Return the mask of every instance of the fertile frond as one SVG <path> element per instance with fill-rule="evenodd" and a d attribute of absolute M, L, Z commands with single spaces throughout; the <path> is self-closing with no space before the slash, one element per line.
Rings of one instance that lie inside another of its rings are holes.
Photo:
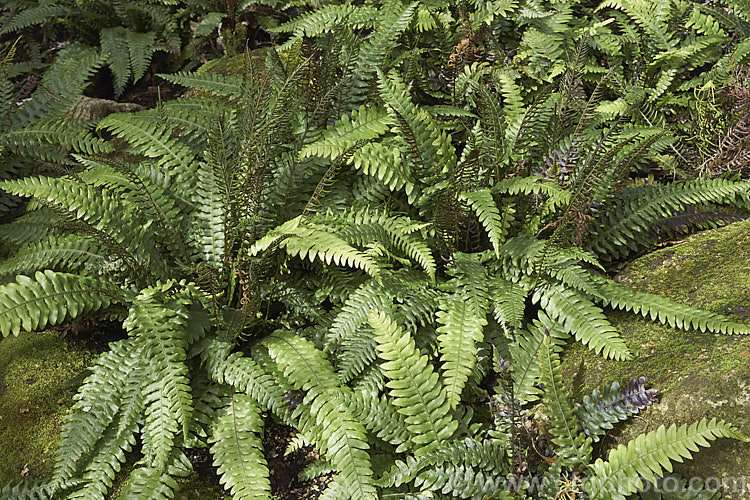
<path fill-rule="evenodd" d="M 411 441 L 418 447 L 415 453 L 424 453 L 440 444 L 451 437 L 459 425 L 449 414 L 450 406 L 444 388 L 425 355 L 421 355 L 410 335 L 384 313 L 372 310 L 367 318 L 374 330 L 379 355 L 383 362 L 380 367 L 388 379 L 387 386 L 393 399 L 393 403 L 405 417 L 406 426 L 412 434 Z"/>
<path fill-rule="evenodd" d="M 621 444 L 609 453 L 607 463 L 600 458 L 590 467 L 589 480 L 585 486 L 590 499 L 624 500 L 626 496 L 643 487 L 642 478 L 651 478 L 655 475 L 662 476 L 664 471 L 672 472 L 671 462 L 692 458 L 692 452 L 698 451 L 700 446 L 710 446 L 708 441 L 723 437 L 727 437 L 744 440 L 743 436 L 723 421 L 711 420 L 704 419 L 689 426 L 685 424 L 678 427 L 673 423 L 668 429 L 663 426 L 654 431 L 640 435 L 626 445 Z"/>
<path fill-rule="evenodd" d="M 85 313 L 108 307 L 112 301 L 118 300 L 119 292 L 108 280 L 101 278 L 92 278 L 47 270 L 37 272 L 33 278 L 21 275 L 16 277 L 16 282 L 0 286 L 0 334 L 5 337 L 9 334 L 17 335 L 21 330 L 32 331 L 45 328 L 50 325 L 56 325 Z"/>
<path fill-rule="evenodd" d="M 346 404 L 349 392 L 342 386 L 332 367 L 322 352 L 318 350 L 308 341 L 289 332 L 278 331 L 265 339 L 263 343 L 268 349 L 269 353 L 295 388 L 306 391 L 303 403 L 310 406 L 312 428 L 302 429 L 312 433 L 316 442 L 335 468 L 340 472 L 340 479 L 351 497 L 375 500 L 377 497 L 373 481 L 365 429 L 352 415 Z"/>
<path fill-rule="evenodd" d="M 735 322 L 724 316 L 674 302 L 664 296 L 638 291 L 611 280 L 604 280 L 599 286 L 602 293 L 600 300 L 603 304 L 614 308 L 634 312 L 652 320 L 656 320 L 669 325 L 673 328 L 687 329 L 692 328 L 716 333 L 733 334 L 750 334 L 750 329 L 747 325 Z"/>
<path fill-rule="evenodd" d="M 620 335 L 607 319 L 603 312 L 587 298 L 581 294 L 567 288 L 557 285 L 539 287 L 533 295 L 550 317 L 564 326 L 565 330 L 574 335 L 576 339 L 586 345 L 597 353 L 601 353 L 604 357 L 620 360 L 631 359 L 632 356 Z"/>
<path fill-rule="evenodd" d="M 249 396 L 242 394 L 233 394 L 228 398 L 224 407 L 215 420 L 213 426 L 211 453 L 214 457 L 213 465 L 218 467 L 218 472 L 221 476 L 221 483 L 231 491 L 233 498 L 257 500 L 270 498 L 270 484 L 266 462 L 262 449 L 262 444 L 258 434 L 262 431 L 263 423 L 257 402 Z"/>

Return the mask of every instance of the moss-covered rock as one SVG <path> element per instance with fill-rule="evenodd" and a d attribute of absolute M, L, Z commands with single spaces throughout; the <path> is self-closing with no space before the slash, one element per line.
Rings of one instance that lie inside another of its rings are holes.
<path fill-rule="evenodd" d="M 26 333 L 16 337 L 8 337 L 0 340 L 0 458 L 0 489 L 9 482 L 16 483 L 24 478 L 42 478 L 51 474 L 54 466 L 54 458 L 64 417 L 71 409 L 75 392 L 86 374 L 86 369 L 94 360 L 97 354 L 84 343 L 74 338 L 59 339 L 52 331 L 35 333 Z M 187 500 L 195 499 L 215 500 L 227 498 L 210 466 L 210 457 L 206 456 L 192 460 L 200 474 L 193 474 L 186 478 L 178 478 L 178 490 L 175 497 Z M 130 470 L 136 457 L 134 453 L 123 470 Z M 119 487 L 122 477 L 115 480 L 115 490 Z"/>
<path fill-rule="evenodd" d="M 604 442 L 609 446 L 626 442 L 638 435 L 665 425 L 691 423 L 704 417 L 716 417 L 730 422 L 744 434 L 750 437 L 750 336 L 732 336 L 677 330 L 626 313 L 614 312 L 607 315 L 621 332 L 635 359 L 623 363 L 601 359 L 579 344 L 570 346 L 564 355 L 564 366 L 577 401 L 593 389 L 616 380 L 623 381 L 642 375 L 662 393 L 661 402 L 625 424 Z M 719 229 L 698 234 L 677 245 L 659 250 L 635 260 L 620 273 L 617 280 L 638 290 L 660 294 L 682 303 L 727 315 L 740 322 L 750 323 L 750 221 L 744 221 Z M 708 486 L 716 486 L 717 480 L 732 484 L 735 477 L 746 484 L 747 490 L 729 495 L 733 498 L 750 499 L 750 442 L 720 440 L 695 455 L 695 459 L 685 464 L 676 464 L 675 470 L 684 476 L 710 478 Z"/>

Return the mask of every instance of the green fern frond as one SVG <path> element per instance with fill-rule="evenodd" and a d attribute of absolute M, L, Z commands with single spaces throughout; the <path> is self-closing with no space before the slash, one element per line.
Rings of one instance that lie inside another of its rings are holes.
<path fill-rule="evenodd" d="M 194 173 L 193 163 L 195 159 L 195 154 L 187 146 L 171 136 L 171 130 L 165 125 L 150 119 L 146 115 L 134 114 L 111 114 L 97 124 L 97 130 L 105 129 L 128 142 L 141 154 L 150 158 L 158 158 L 162 169 L 170 171 L 173 176 L 190 178 Z"/>
<path fill-rule="evenodd" d="M 37 177 L 0 182 L 0 188 L 12 193 L 25 196 L 32 196 L 64 210 L 105 235 L 109 236 L 126 254 L 126 256 L 147 269 L 152 266 L 152 270 L 163 270 L 166 265 L 156 250 L 156 242 L 149 223 L 139 221 L 134 223 L 135 215 L 118 198 L 115 194 L 103 189 L 99 190 L 68 178 Z"/>
<path fill-rule="evenodd" d="M 395 72 L 389 73 L 387 77 L 378 69 L 379 86 L 381 97 L 399 123 L 399 130 L 410 145 L 415 162 L 424 170 L 423 177 L 435 178 L 442 173 L 451 171 L 455 167 L 457 160 L 455 150 L 446 132 L 441 130 L 437 124 L 427 112 L 414 104 L 404 83 L 400 80 Z"/>
<path fill-rule="evenodd" d="M 0 333 L 3 337 L 10 334 L 17 335 L 21 331 L 32 331 L 58 324 L 88 312 L 108 307 L 112 302 L 119 299 L 119 292 L 110 281 L 102 278 L 92 278 L 47 270 L 37 272 L 33 278 L 21 275 L 16 277 L 16 282 L 0 286 Z"/>
<path fill-rule="evenodd" d="M 191 237 L 202 261 L 207 263 L 217 269 L 222 269 L 224 256 L 227 255 L 226 248 L 226 237 L 227 191 L 226 180 L 222 166 L 212 161 L 208 162 L 200 162 L 197 169 L 197 187 L 193 199 L 195 206 L 198 207 L 193 216 L 194 223 L 191 232 Z"/>
<path fill-rule="evenodd" d="M 53 488 L 49 481 L 43 480 L 30 480 L 26 479 L 16 483 L 7 483 L 0 491 L 0 498 L 16 500 L 35 500 L 52 497 Z"/>
<path fill-rule="evenodd" d="M 378 395 L 371 391 L 362 390 L 351 393 L 350 403 L 353 415 L 373 434 L 384 441 L 396 447 L 395 452 L 399 453 L 404 451 L 408 448 L 410 435 L 405 423 L 404 416 L 400 414 L 387 397 Z"/>
<path fill-rule="evenodd" d="M 187 476 L 192 470 L 192 465 L 181 451 L 175 450 L 172 454 L 167 467 L 162 469 L 153 467 L 142 461 L 138 463 L 136 468 L 132 471 L 118 498 L 125 500 L 135 500 L 145 498 L 156 500 L 169 500 L 174 498 L 174 492 L 177 488 L 177 481 L 171 476 Z"/>
<path fill-rule="evenodd" d="M 382 360 L 381 369 L 389 380 L 386 384 L 393 399 L 393 403 L 405 417 L 406 426 L 412 434 L 411 440 L 416 446 L 415 455 L 425 453 L 451 437 L 459 424 L 449 414 L 450 407 L 445 390 L 427 358 L 416 349 L 414 341 L 400 326 L 384 313 L 372 310 L 367 318 L 374 330 L 379 354 Z"/>
<path fill-rule="evenodd" d="M 550 410 L 549 414 L 551 426 L 550 433 L 553 437 L 551 441 L 557 445 L 555 452 L 557 456 L 562 462 L 564 466 L 579 467 L 590 462 L 592 451 L 591 439 L 583 433 L 573 407 L 570 403 L 571 396 L 562 381 L 562 370 L 558 352 L 559 346 L 554 344 L 551 337 L 545 336 L 540 353 L 541 376 L 540 380 L 544 387 L 544 402 Z"/>
<path fill-rule="evenodd" d="M 121 456 L 117 449 L 123 450 L 130 446 L 129 430 L 133 429 L 132 424 L 138 421 L 143 406 L 140 388 L 140 368 L 142 347 L 130 338 L 110 344 L 110 350 L 100 355 L 91 369 L 92 373 L 84 382 L 75 398 L 74 412 L 67 416 L 61 432 L 61 441 L 58 447 L 52 481 L 57 488 L 63 487 L 74 475 L 77 469 L 82 465 L 79 461 L 85 455 L 96 460 L 98 454 L 90 455 L 119 412 L 121 417 L 116 422 L 118 432 L 109 446 L 114 455 L 99 457 L 106 467 L 114 469 L 117 465 L 111 459 Z M 131 405 L 123 405 L 120 399 L 124 395 L 130 395 L 124 398 Z M 104 483 L 97 481 L 95 476 L 93 487 Z M 102 444 L 107 444 L 112 436 L 108 436 Z M 121 405 L 126 411 L 120 412 Z M 105 477 L 98 480 L 106 482 Z M 89 469 L 93 474 L 97 471 Z"/>
<path fill-rule="evenodd" d="M 128 47 L 127 34 L 129 30 L 121 26 L 101 29 L 99 33 L 101 49 L 109 54 L 109 66 L 112 72 L 114 89 L 116 94 L 120 94 L 125 87 L 129 82 L 132 74 Z"/>
<path fill-rule="evenodd" d="M 89 240 L 73 235 L 59 237 L 50 236 L 38 242 L 32 243 L 19 249 L 15 255 L 0 262 L 0 275 L 30 274 L 40 270 L 49 269 L 59 271 L 73 272 L 85 268 L 104 263 L 108 256 L 102 252 L 97 244 Z"/>
<path fill-rule="evenodd" d="M 143 452 L 147 462 L 158 469 L 165 469 L 175 442 L 176 436 L 181 432 L 183 440 L 187 440 L 193 405 L 188 368 L 185 363 L 187 346 L 186 332 L 189 316 L 188 307 L 190 300 L 187 295 L 187 290 L 182 290 L 174 297 L 166 296 L 165 291 L 176 285 L 173 283 L 159 283 L 142 291 L 135 300 L 122 326 L 144 346 L 143 354 L 149 361 L 144 374 L 145 422 L 141 431 L 143 440 Z"/>
<path fill-rule="evenodd" d="M 49 19 L 66 15 L 68 12 L 68 8 L 60 4 L 52 3 L 54 4 L 44 4 L 24 9 L 12 17 L 3 27 L 0 31 L 0 35 L 4 35 L 9 33 L 13 33 L 31 26 L 42 24 Z"/>
<path fill-rule="evenodd" d="M 218 384 L 227 384 L 234 387 L 236 391 L 247 394 L 265 408 L 269 409 L 280 419 L 287 424 L 291 423 L 284 391 L 280 388 L 273 376 L 268 373 L 255 361 L 239 352 L 231 352 L 235 345 L 230 343 L 213 339 L 202 342 L 196 347 L 199 351 L 208 375 L 211 380 Z"/>
<path fill-rule="evenodd" d="M 129 56 L 133 82 L 137 82 L 143 77 L 147 70 L 151 61 L 151 57 L 156 48 L 155 43 L 157 35 L 153 32 L 139 32 L 127 30 L 127 39 Z"/>
<path fill-rule="evenodd" d="M 381 272 L 376 263 L 368 256 L 352 247 L 329 230 L 309 223 L 305 223 L 301 215 L 284 223 L 271 231 L 252 245 L 249 251 L 250 255 L 256 255 L 261 252 L 276 244 L 283 248 L 292 256 L 298 256 L 302 259 L 309 258 L 311 262 L 318 258 L 328 264 L 345 265 L 363 270 L 371 276 L 378 276 Z"/>
<path fill-rule="evenodd" d="M 511 221 L 515 212 L 511 205 L 505 205 L 501 214 L 489 188 L 482 188 L 472 191 L 464 191 L 459 194 L 459 199 L 466 200 L 474 211 L 487 232 L 490 241 L 497 257 L 499 258 L 499 247 L 505 240 L 509 232 Z"/>
<path fill-rule="evenodd" d="M 748 184 L 744 182 L 734 182 L 723 179 L 701 179 L 692 181 L 674 182 L 667 184 L 625 189 L 617 194 L 609 207 L 589 223 L 586 247 L 599 255 L 601 259 L 610 260 L 625 257 L 631 252 L 649 246 L 654 242 L 650 232 L 652 225 L 689 205 L 697 205 L 711 203 L 745 206 L 747 202 L 741 199 L 748 194 Z"/>
<path fill-rule="evenodd" d="M 402 157 L 402 149 L 409 146 L 399 137 L 384 140 L 380 142 L 371 142 L 354 152 L 350 160 L 351 164 L 365 174 L 371 176 L 381 182 L 392 191 L 403 189 L 411 203 L 417 194 L 417 183 L 409 164 Z"/>
<path fill-rule="evenodd" d="M 231 491 L 233 498 L 242 499 L 270 499 L 270 482 L 266 461 L 262 451 L 262 444 L 258 434 L 262 431 L 264 423 L 260 416 L 260 409 L 256 401 L 249 396 L 242 394 L 233 394 L 227 401 L 223 409 L 218 415 L 213 425 L 211 453 L 214 457 L 213 465 L 218 467 L 218 472 L 221 476 L 220 482 Z"/>
<path fill-rule="evenodd" d="M 159 74 L 158 76 L 172 83 L 186 87 L 197 89 L 212 93 L 221 96 L 226 96 L 238 99 L 243 97 L 245 90 L 245 86 L 243 78 L 238 76 L 227 76 L 216 73 L 204 72 L 179 72 L 170 74 Z"/>
<path fill-rule="evenodd" d="M 579 341 L 597 353 L 601 353 L 605 357 L 618 360 L 625 360 L 633 358 L 625 343 L 617 331 L 611 324 L 601 310 L 583 295 L 567 288 L 557 285 L 539 287 L 532 296 L 554 321 L 558 322 Z"/>
<path fill-rule="evenodd" d="M 700 446 L 709 446 L 709 441 L 722 437 L 726 437 L 744 440 L 744 437 L 729 425 L 715 419 L 708 421 L 704 419 L 691 425 L 684 424 L 678 427 L 673 423 L 668 429 L 663 426 L 654 431 L 640 435 L 626 445 L 620 445 L 609 453 L 607 463 L 599 458 L 590 468 L 586 489 L 590 499 L 624 500 L 626 496 L 643 487 L 642 478 L 649 478 L 663 475 L 663 471 L 672 472 L 671 462 L 692 458 L 692 452 L 697 452 Z"/>
<path fill-rule="evenodd" d="M 747 325 L 735 322 L 724 316 L 677 303 L 663 296 L 638 291 L 611 280 L 601 281 L 599 287 L 602 293 L 599 300 L 605 305 L 617 309 L 634 312 L 652 320 L 657 320 L 674 328 L 688 329 L 690 328 L 717 333 L 730 334 L 750 334 L 750 329 Z"/>
<path fill-rule="evenodd" d="M 322 352 L 318 350 L 308 341 L 289 332 L 278 331 L 262 341 L 269 351 L 270 356 L 274 359 L 295 388 L 306 391 L 304 403 L 309 404 L 314 422 L 314 437 L 322 452 L 326 453 L 331 463 L 340 473 L 340 478 L 349 495 L 364 499 L 376 499 L 377 496 L 373 481 L 365 429 L 354 417 L 345 404 L 348 398 L 348 391 L 344 389 L 330 364 Z"/>
<path fill-rule="evenodd" d="M 361 141 L 375 138 L 387 131 L 392 124 L 392 119 L 384 109 L 364 105 L 357 110 L 352 111 L 351 116 L 346 114 L 333 125 L 327 128 L 319 140 L 304 147 L 300 153 L 301 158 L 312 156 L 321 156 L 332 160 L 338 157 Z"/>
<path fill-rule="evenodd" d="M 505 330 L 511 332 L 516 329 L 520 328 L 525 315 L 526 301 L 528 290 L 521 284 L 512 282 L 496 276 L 490 279 L 488 292 L 493 310 L 493 317 Z"/>
<path fill-rule="evenodd" d="M 419 475 L 415 481 L 417 487 L 431 491 L 438 491 L 459 498 L 484 498 L 491 494 L 493 498 L 498 498 L 504 500 L 510 500 L 514 498 L 512 494 L 503 490 L 505 478 L 492 472 L 477 471 L 467 466 L 448 463 L 425 471 Z"/>
<path fill-rule="evenodd" d="M 516 333 L 514 341 L 508 347 L 512 360 L 513 395 L 519 401 L 521 405 L 538 400 L 540 391 L 536 383 L 541 375 L 541 355 L 545 338 L 551 335 L 557 339 L 562 338 L 567 334 L 561 331 L 561 326 L 553 322 L 544 313 L 540 313 L 539 318 L 526 328 Z"/>
<path fill-rule="evenodd" d="M 22 127 L 15 127 L 0 134 L 0 145 L 29 154 L 30 156 L 44 160 L 56 160 L 62 157 L 60 153 L 51 147 L 63 146 L 75 152 L 84 153 L 92 155 L 112 152 L 114 148 L 109 143 L 97 138 L 85 130 L 70 126 L 64 122 L 52 121 L 39 122 Z"/>

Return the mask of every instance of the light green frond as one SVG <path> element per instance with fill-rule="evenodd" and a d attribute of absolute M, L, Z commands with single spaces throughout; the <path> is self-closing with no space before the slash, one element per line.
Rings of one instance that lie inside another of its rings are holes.
<path fill-rule="evenodd" d="M 0 136 L 0 146 L 5 146 L 12 149 L 21 151 L 29 156 L 43 160 L 56 160 L 61 157 L 57 149 L 62 146 L 74 152 L 84 153 L 93 155 L 112 152 L 114 149 L 111 144 L 96 137 L 87 130 L 73 126 L 65 122 L 57 121 L 43 121 L 21 127 L 14 127 L 4 131 Z"/>
<path fill-rule="evenodd" d="M 520 328 L 524 317 L 528 292 L 526 288 L 521 284 L 508 281 L 498 276 L 489 279 L 489 288 L 488 292 L 493 308 L 493 316 L 498 323 L 507 331 L 511 331 Z"/>
<path fill-rule="evenodd" d="M 331 159 L 335 159 L 354 146 L 360 141 L 374 139 L 388 130 L 392 123 L 392 119 L 383 108 L 364 105 L 357 110 L 352 111 L 351 116 L 346 114 L 333 125 L 328 127 L 323 133 L 322 137 L 317 141 L 304 147 L 300 153 L 300 157 L 319 156 Z"/>
<path fill-rule="evenodd" d="M 178 177 L 188 177 L 193 176 L 195 155 L 187 146 L 171 136 L 172 131 L 168 126 L 149 118 L 148 114 L 112 114 L 100 121 L 97 127 L 98 131 L 104 129 L 123 139 L 133 146 L 139 153 L 150 158 L 158 158 L 162 168 L 170 171 L 171 175 Z"/>
<path fill-rule="evenodd" d="M 102 28 L 99 33 L 100 43 L 101 49 L 109 54 L 109 66 L 112 73 L 115 92 L 119 94 L 129 82 L 132 74 L 130 62 L 130 55 L 128 49 L 127 35 L 128 30 L 120 25 L 115 27 Z"/>
<path fill-rule="evenodd" d="M 624 341 L 599 308 L 583 295 L 564 287 L 555 285 L 541 287 L 536 290 L 534 294 L 535 299 L 552 319 L 558 322 L 579 341 L 597 353 L 601 353 L 604 357 L 619 360 L 625 360 L 633 358 Z"/>
<path fill-rule="evenodd" d="M 312 343 L 289 332 L 278 331 L 265 339 L 263 343 L 268 349 L 269 353 L 295 388 L 305 391 L 304 403 L 309 406 L 314 422 L 313 437 L 321 450 L 340 474 L 341 482 L 352 497 L 375 500 L 377 496 L 373 481 L 365 429 L 352 415 L 346 404 L 350 394 L 347 388 L 341 386 L 338 378 L 322 351 L 315 348 Z"/>
<path fill-rule="evenodd" d="M 226 232 L 225 220 L 227 212 L 227 188 L 221 166 L 210 162 L 200 162 L 197 169 L 197 186 L 193 199 L 197 209 L 194 214 L 194 223 L 192 227 L 191 235 L 201 260 L 218 269 L 223 268 L 223 259 L 226 254 L 225 244 Z"/>
<path fill-rule="evenodd" d="M 386 384 L 393 399 L 393 403 L 404 416 L 407 428 L 412 433 L 411 440 L 416 446 L 415 454 L 425 453 L 451 437 L 459 424 L 449 414 L 450 406 L 444 389 L 426 356 L 416 349 L 414 341 L 400 326 L 384 313 L 372 310 L 367 318 L 374 329 L 379 355 L 382 360 L 381 369 L 389 380 Z"/>
<path fill-rule="evenodd" d="M 626 445 L 620 445 L 609 453 L 607 462 L 599 458 L 590 468 L 586 490 L 591 500 L 623 500 L 630 494 L 643 487 L 642 477 L 648 479 L 663 475 L 664 471 L 672 472 L 672 462 L 692 458 L 692 452 L 697 452 L 700 446 L 709 446 L 709 441 L 724 437 L 744 440 L 741 434 L 723 421 L 712 420 L 708 421 L 705 418 L 690 425 L 684 424 L 678 427 L 673 423 L 668 429 L 663 426 L 646 434 L 640 434 Z"/>
<path fill-rule="evenodd" d="M 618 309 L 634 312 L 652 320 L 657 320 L 674 328 L 688 329 L 690 328 L 717 333 L 732 334 L 750 334 L 750 326 L 735 322 L 724 316 L 674 302 L 664 296 L 638 291 L 611 280 L 605 280 L 599 286 L 602 293 L 600 301 L 605 305 Z"/>
<path fill-rule="evenodd" d="M 499 247 L 505 240 L 508 234 L 510 227 L 510 223 L 515 212 L 511 206 L 505 206 L 501 214 L 489 188 L 482 188 L 474 191 L 464 191 L 459 194 L 459 199 L 467 200 L 487 232 L 490 241 L 497 257 L 499 257 Z"/>
<path fill-rule="evenodd" d="M 290 424 L 287 404 L 284 397 L 285 393 L 279 386 L 273 376 L 268 373 L 251 358 L 243 356 L 241 352 L 231 352 L 234 347 L 231 343 L 210 339 L 202 342 L 200 346 L 201 357 L 209 377 L 214 383 L 231 385 L 239 392 L 247 394 L 265 408 L 269 409 L 286 424 Z"/>
<path fill-rule="evenodd" d="M 21 331 L 32 331 L 58 324 L 88 312 L 106 308 L 119 297 L 118 289 L 108 280 L 101 278 L 92 278 L 47 270 L 37 272 L 33 278 L 21 275 L 16 277 L 16 282 L 0 286 L 0 332 L 4 337 L 10 334 L 17 335 Z"/>
<path fill-rule="evenodd" d="M 233 498 L 240 499 L 258 500 L 270 498 L 270 488 L 269 473 L 258 434 L 262 432 L 264 423 L 260 415 L 260 409 L 256 401 L 249 396 L 242 394 L 235 394 L 227 398 L 226 404 L 217 417 L 213 425 L 211 453 L 214 457 L 213 465 L 218 467 L 218 472 L 221 476 L 221 484 L 231 491 Z"/>
<path fill-rule="evenodd" d="M 156 36 L 154 32 L 139 32 L 127 30 L 127 39 L 130 63 L 132 74 L 133 82 L 138 82 L 146 72 L 151 61 L 151 56 L 156 49 L 155 44 Z"/>
<path fill-rule="evenodd" d="M 545 335 L 543 327 L 536 322 L 526 329 L 518 331 L 515 336 L 515 341 L 508 346 L 512 358 L 511 373 L 514 384 L 513 394 L 522 405 L 528 402 L 533 402 L 539 399 L 539 388 L 535 385 L 539 378 L 541 373 L 540 359 Z"/>
<path fill-rule="evenodd" d="M 399 130 L 411 147 L 414 160 L 423 170 L 423 176 L 435 178 L 442 173 L 450 171 L 455 167 L 457 160 L 455 150 L 447 133 L 443 131 L 428 113 L 413 102 L 406 87 L 394 71 L 385 76 L 379 69 L 379 86 L 381 97 L 388 107 L 389 111 L 399 123 Z"/>
<path fill-rule="evenodd" d="M 351 394 L 350 404 L 354 415 L 374 435 L 396 447 L 396 454 L 406 450 L 409 444 L 409 433 L 403 415 L 399 413 L 387 397 L 378 395 L 372 391 L 360 390 Z"/>
<path fill-rule="evenodd" d="M 402 157 L 402 149 L 407 147 L 406 143 L 400 138 L 367 143 L 353 153 L 350 163 L 365 174 L 375 178 L 386 186 L 392 191 L 403 189 L 409 198 L 410 202 L 414 199 L 416 185 L 416 181 L 409 165 Z"/>
<path fill-rule="evenodd" d="M 118 498 L 125 500 L 139 500 L 145 498 L 156 500 L 169 500 L 174 498 L 174 492 L 177 488 L 177 483 L 172 476 L 187 476 L 192 470 L 192 465 L 181 451 L 175 449 L 166 468 L 156 468 L 141 460 L 131 474 L 124 486 Z"/>

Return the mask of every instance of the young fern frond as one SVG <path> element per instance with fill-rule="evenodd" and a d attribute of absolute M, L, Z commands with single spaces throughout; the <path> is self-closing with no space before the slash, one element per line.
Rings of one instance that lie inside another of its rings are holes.
<path fill-rule="evenodd" d="M 449 412 L 450 406 L 444 389 L 437 374 L 432 369 L 427 357 L 417 350 L 413 339 L 385 313 L 372 310 L 367 318 L 374 330 L 379 356 L 382 360 L 381 369 L 389 380 L 386 384 L 394 404 L 405 417 L 406 426 L 410 432 L 416 455 L 425 453 L 452 437 L 458 426 L 458 422 L 452 418 Z"/>
<path fill-rule="evenodd" d="M 260 500 L 270 498 L 271 488 L 266 461 L 262 451 L 262 443 L 257 434 L 262 430 L 263 425 L 258 404 L 253 398 L 244 394 L 233 394 L 225 399 L 225 405 L 218 415 L 212 427 L 211 452 L 214 457 L 214 465 L 218 467 L 218 471 L 221 476 L 220 482 L 231 491 L 233 498 L 244 500 Z"/>

